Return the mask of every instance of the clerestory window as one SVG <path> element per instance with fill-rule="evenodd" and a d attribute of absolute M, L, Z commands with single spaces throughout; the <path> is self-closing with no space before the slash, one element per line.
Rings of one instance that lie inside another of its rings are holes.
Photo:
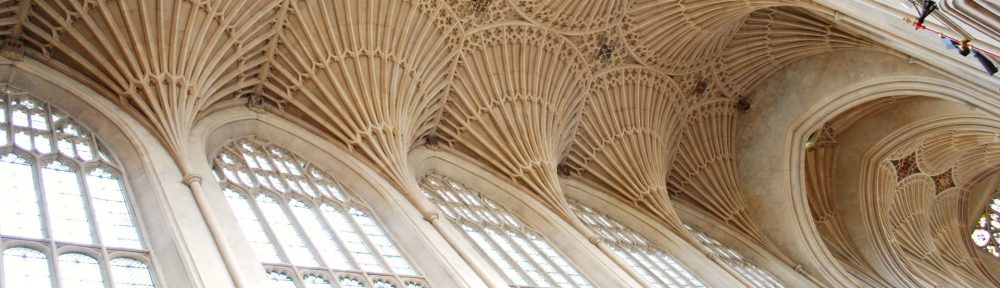
<path fill-rule="evenodd" d="M 437 205 L 444 213 L 481 251 L 503 275 L 512 287 L 591 287 L 591 284 L 542 237 L 507 210 L 485 196 L 467 189 L 461 184 L 438 174 L 429 174 L 420 181 L 424 195 Z"/>
<path fill-rule="evenodd" d="M 584 224 L 600 237 L 603 242 L 607 244 L 617 257 L 626 263 L 631 269 L 639 274 L 646 282 L 655 287 L 706 287 L 703 283 L 691 274 L 664 251 L 654 245 L 647 239 L 607 215 L 599 213 L 592 208 L 577 201 L 570 201 L 570 206 Z"/>
<path fill-rule="evenodd" d="M 1000 257 L 1000 187 L 996 187 L 996 195 L 992 198 L 977 222 L 971 236 L 973 242 L 976 246 L 980 247 L 995 257 Z"/>
<path fill-rule="evenodd" d="M 685 226 L 693 235 L 717 257 L 755 286 L 759 288 L 780 288 L 784 287 L 777 279 L 767 272 L 736 251 L 723 244 L 717 240 L 699 231 L 695 230 L 689 226 Z"/>
<path fill-rule="evenodd" d="M 89 287 L 135 288 L 156 286 L 156 278 L 151 271 L 152 258 L 143 240 L 130 202 L 121 167 L 90 131 L 54 107 L 24 94 L 0 95 L 0 181 L 4 187 L 0 194 L 0 251 L 0 278 L 4 288 L 62 287 L 66 288 Z"/>
<path fill-rule="evenodd" d="M 363 202 L 344 190 L 333 177 L 302 158 L 282 148 L 253 139 L 240 139 L 224 147 L 215 160 L 216 179 L 221 183 L 224 195 L 257 258 L 262 261 L 268 273 L 267 277 L 278 287 L 314 288 L 323 287 L 404 287 L 410 288 L 427 287 L 426 281 L 410 263 Z"/>

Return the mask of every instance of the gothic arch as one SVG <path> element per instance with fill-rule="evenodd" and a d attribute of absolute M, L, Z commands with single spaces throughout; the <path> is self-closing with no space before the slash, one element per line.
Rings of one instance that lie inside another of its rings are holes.
<path fill-rule="evenodd" d="M 883 180 L 886 166 L 885 159 L 897 156 L 901 149 L 912 149 L 911 144 L 936 133 L 953 134 L 961 134 L 961 138 L 977 137 L 994 140 L 992 144 L 996 145 L 996 136 L 1000 131 L 1000 122 L 995 118 L 981 116 L 949 115 L 917 122 L 900 129 L 889 135 L 866 154 L 862 162 L 860 187 L 863 198 L 861 204 L 867 207 L 863 216 L 867 223 L 871 239 L 874 243 L 875 251 L 880 254 L 885 269 L 889 271 L 897 284 L 912 287 L 931 285 L 979 286 L 988 285 L 991 280 L 996 284 L 996 279 L 980 279 L 952 277 L 944 277 L 931 273 L 934 269 L 929 270 L 921 269 L 919 263 L 907 262 L 900 247 L 908 244 L 905 238 L 896 243 L 890 239 L 904 237 L 890 236 L 893 232 L 887 220 L 900 213 L 894 213 L 893 207 L 882 207 L 880 204 L 887 200 L 900 201 L 886 196 L 901 193 L 917 194 L 921 182 L 930 179 L 912 178 L 904 179 L 899 184 L 904 191 L 898 192 L 889 192 L 896 187 Z M 1000 170 L 1000 165 L 988 163 L 996 156 L 987 149 L 985 153 L 975 153 L 976 160 L 964 161 L 955 169 L 969 170 L 969 176 L 958 175 L 963 181 L 956 179 L 963 186 L 974 186 L 986 176 Z M 932 254 L 939 253 L 933 243 L 919 243 L 915 245 L 927 247 L 925 253 Z M 963 232 L 964 252 L 973 252 L 970 241 Z M 940 191 L 933 198 L 947 197 L 948 190 Z M 941 259 L 932 258 L 925 261 L 932 265 Z M 917 199 L 902 199 L 917 203 L 928 201 Z M 975 163 L 984 158 L 987 163 Z M 914 198 L 919 196 L 900 195 L 904 197 Z M 915 153 L 923 154 L 919 148 Z M 937 203 L 924 203 L 924 205 L 932 205 Z M 966 263 L 981 266 L 978 263 Z"/>
<path fill-rule="evenodd" d="M 784 159 L 783 164 L 791 173 L 788 184 L 791 188 L 790 193 L 794 202 L 797 221 L 801 227 L 802 234 L 816 258 L 827 258 L 828 264 L 834 267 L 843 267 L 831 257 L 828 249 L 819 235 L 815 233 L 816 229 L 812 217 L 809 213 L 809 204 L 805 193 L 804 170 L 805 149 L 795 148 L 804 146 L 807 139 L 818 127 L 835 116 L 857 106 L 870 101 L 903 95 L 929 97 L 962 103 L 970 103 L 988 114 L 1000 116 L 1000 105 L 988 100 L 988 95 L 969 89 L 957 88 L 946 81 L 936 77 L 905 75 L 881 77 L 853 84 L 826 97 L 824 101 L 816 104 L 801 118 L 790 128 L 785 147 L 790 147 L 791 155 Z"/>
<path fill-rule="evenodd" d="M 525 222 L 530 223 L 536 231 L 551 242 L 555 249 L 560 251 L 593 285 L 600 287 L 640 287 L 633 278 L 594 246 L 587 237 L 583 235 L 559 214 L 541 202 L 534 201 L 529 192 L 512 179 L 500 176 L 468 156 L 445 150 L 434 150 L 422 147 L 411 152 L 410 161 L 416 175 L 425 175 L 432 172 L 438 172 L 463 184 L 471 189 L 487 195 L 493 200 L 510 210 Z M 476 249 L 470 246 L 466 249 Z"/>
<path fill-rule="evenodd" d="M 407 257 L 421 272 L 431 286 L 473 287 L 484 284 L 451 248 L 445 239 L 441 238 L 427 222 L 423 221 L 424 217 L 404 196 L 390 181 L 370 163 L 331 141 L 321 137 L 301 125 L 273 114 L 259 114 L 242 107 L 237 106 L 215 112 L 196 124 L 192 134 L 191 152 L 183 157 L 195 164 L 195 172 L 202 175 L 212 175 L 211 161 L 223 146 L 233 140 L 250 137 L 263 140 L 299 155 L 309 157 L 312 164 L 330 174 L 356 197 L 367 203 L 372 214 L 379 219 L 391 237 L 408 240 L 395 242 Z M 256 259 L 235 221 L 235 217 L 226 209 L 217 209 L 220 222 L 233 224 L 223 226 L 227 240 L 235 251 L 239 266 L 231 269 L 243 269 L 243 274 L 260 283 L 266 283 L 265 270 Z M 213 207 L 228 207 L 220 187 L 214 184 L 204 185 L 208 204 Z M 215 183 L 215 180 L 204 180 L 208 183 Z"/>
<path fill-rule="evenodd" d="M 778 278 L 787 287 L 821 287 L 817 280 L 808 275 L 801 273 L 798 267 L 790 267 L 781 260 L 763 249 L 755 240 L 723 223 L 708 214 L 683 204 L 674 205 L 681 219 L 693 229 L 718 240 L 728 247 L 737 251 L 743 256 L 749 258 L 751 262 Z M 719 260 L 717 256 L 708 256 L 724 267 L 728 265 Z M 754 285 L 747 285 L 753 288 Z"/>
<path fill-rule="evenodd" d="M 120 169 L 125 171 L 123 181 L 131 192 L 128 196 L 140 227 L 140 231 L 150 251 L 156 255 L 152 267 L 160 284 L 180 287 L 226 285 L 229 276 L 224 270 L 220 270 L 221 260 L 211 245 L 190 245 L 191 240 L 206 237 L 208 233 L 198 225 L 202 222 L 196 217 L 186 217 L 180 216 L 192 207 L 183 193 L 172 193 L 168 191 L 186 191 L 185 187 L 180 184 L 180 172 L 170 159 L 169 154 L 147 127 L 129 116 L 125 111 L 85 85 L 32 59 L 27 59 L 18 62 L 0 61 L 0 81 L 16 90 L 47 103 L 68 115 L 95 135 L 116 159 Z"/>
<path fill-rule="evenodd" d="M 874 99 L 903 95 L 935 97 L 973 105 L 992 115 L 998 115 L 1000 105 L 991 99 L 991 92 L 952 84 L 949 81 L 959 81 L 890 55 L 871 51 L 838 51 L 810 57 L 792 65 L 768 79 L 751 98 L 754 108 L 742 115 L 743 128 L 739 132 L 739 159 L 772 159 L 774 161 L 740 162 L 739 173 L 748 197 L 757 199 L 751 206 L 752 214 L 768 236 L 783 247 L 783 251 L 807 271 L 829 285 L 855 286 L 859 285 L 832 256 L 819 235 L 810 211 L 803 175 L 805 144 L 809 135 L 822 124 L 850 108 Z M 821 72 L 804 79 L 795 77 L 803 70 L 825 66 Z M 863 67 L 853 63 L 860 58 L 868 59 Z"/>
<path fill-rule="evenodd" d="M 733 276 L 735 272 L 707 258 L 701 248 L 690 243 L 683 237 L 668 229 L 662 229 L 662 220 L 612 196 L 593 185 L 577 178 L 564 178 L 562 182 L 563 190 L 567 196 L 592 207 L 600 213 L 604 213 L 627 224 L 629 228 L 634 230 L 646 237 L 657 246 L 663 249 L 711 287 L 730 287 L 738 284 L 749 287 L 754 287 L 739 276 Z"/>

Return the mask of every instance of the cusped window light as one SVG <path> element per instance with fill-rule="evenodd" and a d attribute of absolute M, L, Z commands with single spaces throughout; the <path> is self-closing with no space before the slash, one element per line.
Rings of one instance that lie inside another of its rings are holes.
<path fill-rule="evenodd" d="M 606 243 L 618 258 L 626 263 L 632 270 L 641 275 L 644 281 L 655 287 L 706 287 L 703 283 L 664 251 L 653 244 L 649 240 L 607 215 L 599 213 L 592 208 L 577 201 L 570 201 L 570 206 L 580 220 Z"/>
<path fill-rule="evenodd" d="M 437 173 L 424 176 L 420 182 L 424 195 L 439 207 L 446 216 L 471 240 L 502 274 L 512 287 L 591 287 L 590 282 L 543 238 L 509 211 L 485 196 L 470 190 L 460 183 Z"/>
<path fill-rule="evenodd" d="M 156 280 L 150 269 L 151 257 L 141 236 L 120 165 L 92 132 L 69 116 L 44 102 L 21 93 L 0 93 L 0 183 L 4 183 L 0 205 L 0 247 L 7 247 L 0 262 L 4 287 L 105 287 L 109 285 L 116 287 L 156 287 Z M 135 258 L 111 258 L 107 255 L 130 255 Z M 57 251 L 74 251 L 61 254 Z M 114 281 L 105 279 L 106 274 Z"/>
<path fill-rule="evenodd" d="M 239 225 L 255 254 L 269 272 L 268 277 L 281 285 L 290 280 L 290 287 L 331 287 L 330 279 L 338 279 L 338 283 L 345 281 L 338 276 L 348 272 L 359 277 L 348 277 L 366 287 L 378 277 L 394 279 L 394 283 L 424 283 L 423 279 L 363 202 L 350 194 L 330 175 L 304 159 L 280 147 L 255 139 L 238 139 L 225 146 L 216 157 L 214 163 L 215 176 L 222 186 L 224 195 Z M 300 273 L 286 273 L 281 271 L 297 271 Z"/>
<path fill-rule="evenodd" d="M 989 202 L 982 215 L 975 224 L 970 236 L 973 244 L 981 248 L 994 257 L 1000 258 L 1000 187 L 997 187 L 994 196 Z"/>

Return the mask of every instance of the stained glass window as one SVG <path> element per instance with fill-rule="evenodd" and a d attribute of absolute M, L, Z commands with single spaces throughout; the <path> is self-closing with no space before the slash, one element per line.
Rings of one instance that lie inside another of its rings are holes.
<path fill-rule="evenodd" d="M 424 177 L 421 181 L 424 195 L 437 205 L 447 217 L 461 229 L 506 278 L 509 284 L 514 287 L 591 287 L 590 283 L 581 274 L 550 246 L 548 242 L 508 211 L 483 195 L 468 190 L 461 184 L 438 174 L 431 174 Z"/>
<path fill-rule="evenodd" d="M 343 288 L 345 281 L 355 281 L 362 287 L 377 287 L 377 281 L 392 281 L 387 283 L 426 283 L 406 258 L 363 202 L 345 192 L 333 177 L 301 158 L 279 147 L 253 139 L 239 139 L 224 147 L 214 161 L 216 177 L 223 187 L 224 195 L 253 251 L 268 271 L 268 277 L 280 287 L 332 287 L 335 281 Z"/>
<path fill-rule="evenodd" d="M 995 196 L 989 202 L 983 214 L 977 222 L 974 229 L 971 234 L 971 238 L 976 246 L 980 247 L 995 257 L 1000 258 L 1000 187 L 997 187 Z"/>
<path fill-rule="evenodd" d="M 765 288 L 779 288 L 784 287 L 777 279 L 767 272 L 736 251 L 723 244 L 717 240 L 699 231 L 695 230 L 689 226 L 685 226 L 693 235 L 717 257 L 749 281 L 756 287 Z"/>
<path fill-rule="evenodd" d="M 664 251 L 654 245 L 645 238 L 609 216 L 597 212 L 592 208 L 575 201 L 571 201 L 570 206 L 582 222 L 596 234 L 609 246 L 616 256 L 627 264 L 631 269 L 639 274 L 646 282 L 655 287 L 706 287 L 703 283 L 691 274 Z"/>
<path fill-rule="evenodd" d="M 151 257 L 141 240 L 120 167 L 90 131 L 50 105 L 24 94 L 6 93 L 0 96 L 0 183 L 5 183 L 0 195 L 4 200 L 0 202 L 0 247 L 7 247 L 0 261 L 0 274 L 6 287 L 50 287 L 57 282 L 59 287 L 105 287 L 126 288 L 155 287 L 155 281 L 150 269 Z M 108 255 L 129 255 L 134 258 L 112 258 Z M 116 280 L 110 283 L 108 275 Z M 75 251 L 58 253 L 54 251 Z"/>

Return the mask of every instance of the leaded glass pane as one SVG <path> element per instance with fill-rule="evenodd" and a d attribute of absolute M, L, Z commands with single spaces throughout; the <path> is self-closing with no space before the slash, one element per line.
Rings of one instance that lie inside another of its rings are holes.
<path fill-rule="evenodd" d="M 534 234 L 529 234 L 528 236 L 532 243 L 550 259 L 579 287 L 591 287 L 588 281 L 580 274 L 576 270 L 576 269 L 572 266 L 551 247 L 547 241 Z"/>
<path fill-rule="evenodd" d="M 994 257 L 1000 258 L 1000 186 L 996 188 L 997 193 L 989 202 L 982 215 L 974 225 L 970 236 L 975 246 L 979 247 L 988 254 Z"/>
<path fill-rule="evenodd" d="M 308 275 L 303 278 L 303 282 L 306 288 L 331 288 L 331 283 L 325 279 L 321 277 L 313 275 Z"/>
<path fill-rule="evenodd" d="M 64 287 L 85 288 L 104 288 L 104 281 L 101 269 L 96 259 L 86 255 L 74 253 L 61 254 L 58 258 L 60 285 Z"/>
<path fill-rule="evenodd" d="M 88 172 L 85 178 L 97 221 L 97 227 L 102 240 L 105 246 L 138 249 L 142 248 L 138 230 L 133 220 L 121 183 L 116 176 L 101 167 Z"/>
<path fill-rule="evenodd" d="M 364 288 L 366 287 L 363 282 L 360 281 L 352 278 L 344 277 L 340 279 L 339 284 L 342 288 Z"/>
<path fill-rule="evenodd" d="M 648 240 L 609 216 L 598 213 L 592 208 L 575 201 L 571 201 L 570 206 L 582 222 L 592 231 L 599 236 L 603 242 L 607 243 L 616 256 L 625 262 L 632 270 L 636 272 L 648 283 L 657 286 L 661 285 L 687 287 L 704 287 L 701 281 L 694 277 L 684 268 L 678 264 L 661 249 L 651 244 Z"/>
<path fill-rule="evenodd" d="M 303 202 L 295 200 L 290 201 L 291 210 L 311 241 L 315 246 L 326 265 L 332 268 L 345 270 L 353 268 L 347 257 L 336 242 L 335 238 L 324 228 L 313 209 Z"/>
<path fill-rule="evenodd" d="M 252 207 L 244 197 L 239 193 L 228 188 L 224 193 L 233 212 L 242 230 L 250 243 L 252 248 L 259 260 L 266 263 L 282 263 L 270 239 L 266 234 Z"/>
<path fill-rule="evenodd" d="M 148 267 L 143 263 L 136 260 L 125 258 L 118 258 L 110 260 L 110 272 L 114 281 L 114 288 L 150 288 L 154 287 L 154 283 Z"/>
<path fill-rule="evenodd" d="M 89 217 L 76 170 L 61 162 L 55 161 L 46 165 L 42 170 L 42 177 L 52 229 L 52 237 L 58 241 L 87 244 L 94 243 Z"/>
<path fill-rule="evenodd" d="M 269 225 L 292 264 L 308 266 L 318 266 L 314 256 L 282 208 L 279 202 L 262 194 L 257 197 L 257 203 L 262 212 L 262 215 Z"/>
<path fill-rule="evenodd" d="M 717 240 L 699 231 L 695 230 L 689 226 L 685 227 L 696 236 L 696 238 L 720 259 L 758 287 L 785 287 L 779 282 L 769 273 L 759 267 L 751 262 L 734 250 L 726 246 Z"/>
<path fill-rule="evenodd" d="M 461 184 L 437 174 L 430 174 L 421 179 L 423 194 L 442 210 L 446 216 L 462 229 L 467 235 L 506 277 L 510 284 L 517 286 L 546 287 L 590 287 L 589 282 L 577 272 L 562 256 L 549 246 L 545 240 L 532 232 L 530 228 L 505 209 L 481 194 L 469 190 Z"/>
<path fill-rule="evenodd" d="M 4 283 L 6 288 L 26 288 L 51 287 L 51 276 L 48 259 L 46 255 L 38 251 L 32 249 L 19 247 L 6 249 L 3 254 L 4 272 Z"/>
<path fill-rule="evenodd" d="M 332 177 L 305 160 L 279 147 L 262 143 L 253 139 L 240 139 L 223 148 L 214 161 L 215 173 L 229 196 L 240 197 L 231 207 L 243 226 L 251 226 L 244 231 L 256 250 L 266 250 L 258 256 L 269 269 L 282 270 L 300 267 L 307 271 L 316 271 L 318 267 L 332 269 L 334 273 L 355 273 L 359 270 L 372 273 L 394 273 L 410 277 L 418 274 L 377 220 L 364 208 L 364 204 L 345 193 Z M 333 284 L 307 281 L 304 275 L 299 283 L 307 287 L 328 287 Z M 360 283 L 374 283 L 372 278 L 361 278 Z M 238 188 L 245 194 L 229 195 Z M 288 262 L 276 261 L 282 257 L 288 257 Z M 374 277 L 366 273 L 359 277 Z"/>
<path fill-rule="evenodd" d="M 351 253 L 355 260 L 362 270 L 374 272 L 386 272 L 384 267 L 380 263 L 367 244 L 351 223 L 340 210 L 332 206 L 324 204 L 321 209 L 323 215 L 327 221 L 333 228 L 337 235 Z"/>
<path fill-rule="evenodd" d="M 498 249 L 477 230 L 471 226 L 467 225 L 463 225 L 462 227 L 465 232 L 481 250 L 483 250 L 494 264 L 497 265 L 507 278 L 516 285 L 528 285 L 527 279 L 526 281 L 513 266 L 501 253 Z"/>
<path fill-rule="evenodd" d="M 539 273 L 534 265 L 521 254 L 521 252 L 509 243 L 508 239 L 493 229 L 487 228 L 485 232 L 501 249 L 532 281 L 537 286 L 548 287 L 550 285 L 546 279 Z"/>
<path fill-rule="evenodd" d="M 394 243 L 390 240 L 379 225 L 367 214 L 362 211 L 352 207 L 350 213 L 377 250 L 385 259 L 390 268 L 396 273 L 410 275 L 416 274 L 415 272 L 396 247 Z"/>
<path fill-rule="evenodd" d="M 272 281 L 273 285 L 272 287 L 279 288 L 296 288 L 294 280 L 287 275 L 283 273 L 279 272 L 272 272 L 267 273 L 268 278 Z"/>
<path fill-rule="evenodd" d="M 39 203 L 39 196 L 36 191 L 35 182 L 26 179 L 34 179 L 32 163 L 23 157 L 13 153 L 9 153 L 0 157 L 0 182 L 8 183 L 4 195 L 4 201 L 0 201 L 0 234 L 4 235 L 34 238 L 44 238 L 41 210 Z"/>
<path fill-rule="evenodd" d="M 0 183 L 4 183 L 4 201 L 0 201 L 0 246 L 8 244 L 12 241 L 27 242 L 50 251 L 74 251 L 54 257 L 47 257 L 36 250 L 23 248 L 5 251 L 4 272 L 0 277 L 12 287 L 51 287 L 48 283 L 59 283 L 59 287 L 108 287 L 106 276 L 119 270 L 117 259 L 108 264 L 88 255 L 107 255 L 123 249 L 148 259 L 148 251 L 143 250 L 141 238 L 126 196 L 126 189 L 120 176 L 108 171 L 118 171 L 117 165 L 90 132 L 84 126 L 42 102 L 23 95 L 5 95 L 0 98 L 0 143 L 8 143 L 7 131 L 13 133 L 17 152 L 0 155 Z M 146 266 L 142 265 L 147 280 L 130 285 L 116 281 L 114 287 L 153 287 L 155 283 Z M 41 274 L 25 274 L 30 265 Z M 51 274 L 48 267 L 58 267 Z M 14 286 L 10 281 L 22 283 Z M 14 257 L 8 263 L 7 256 Z M 50 278 L 58 277 L 59 281 Z"/>
<path fill-rule="evenodd" d="M 374 288 L 395 288 L 397 287 L 393 284 L 387 281 L 383 280 L 376 280 L 373 285 Z"/>

